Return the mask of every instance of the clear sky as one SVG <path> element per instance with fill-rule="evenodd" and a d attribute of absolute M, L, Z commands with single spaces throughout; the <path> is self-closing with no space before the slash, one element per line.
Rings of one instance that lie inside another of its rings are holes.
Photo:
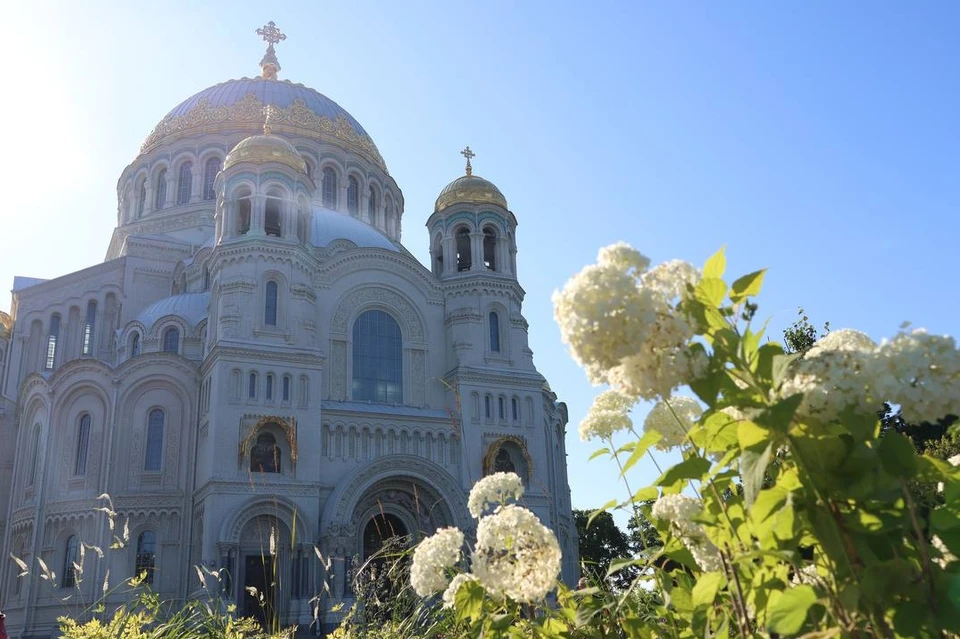
<path fill-rule="evenodd" d="M 468 143 L 476 152 L 475 171 L 501 187 L 520 223 L 518 265 L 535 362 L 570 409 L 569 465 L 574 507 L 591 507 L 623 493 L 613 472 L 600 461 L 586 462 L 593 445 L 579 443 L 576 426 L 596 393 L 560 343 L 549 296 L 608 243 L 623 239 L 658 261 L 679 257 L 698 263 L 725 244 L 732 274 L 770 267 L 759 316 L 769 318 L 776 338 L 802 305 L 816 322 L 862 329 L 877 339 L 894 334 L 905 319 L 938 333 L 960 333 L 960 261 L 960 2 L 824 2 L 539 2 L 252 2 L 10 2 L 0 7 L 6 65 L 0 112 L 5 131 L 0 229 L 0 282 L 7 291 L 14 275 L 53 278 L 102 261 L 116 218 L 116 180 L 156 123 L 179 102 L 207 86 L 235 77 L 256 75 L 263 47 L 253 30 L 272 19 L 289 37 L 277 47 L 282 77 L 312 86 L 344 106 L 372 135 L 405 196 L 404 244 L 424 262 L 428 256 L 425 223 L 440 188 L 463 172 L 459 150 Z M 644 466 L 631 481 L 636 488 L 656 473 Z"/>

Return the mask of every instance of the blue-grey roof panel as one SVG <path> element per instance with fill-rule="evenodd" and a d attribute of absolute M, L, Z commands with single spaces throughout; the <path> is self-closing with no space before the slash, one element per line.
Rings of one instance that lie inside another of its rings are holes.
<path fill-rule="evenodd" d="M 315 247 L 323 248 L 340 239 L 350 240 L 358 247 L 365 248 L 379 248 L 399 252 L 398 248 L 384 235 L 369 225 L 348 215 L 317 206 L 313 210 L 314 214 L 311 232 L 311 242 Z"/>
<path fill-rule="evenodd" d="M 184 319 L 192 328 L 207 316 L 210 296 L 210 292 L 185 293 L 166 298 L 154 303 L 141 312 L 137 319 L 149 330 L 157 320 L 169 315 L 173 315 Z"/>

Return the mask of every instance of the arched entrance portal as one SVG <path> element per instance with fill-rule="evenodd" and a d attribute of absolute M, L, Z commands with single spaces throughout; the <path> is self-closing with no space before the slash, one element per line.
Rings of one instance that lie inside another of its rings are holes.
<path fill-rule="evenodd" d="M 364 562 L 383 549 L 385 545 L 392 539 L 408 537 L 409 533 L 406 526 L 400 518 L 390 513 L 384 513 L 372 517 L 364 528 L 362 541 Z"/>
<path fill-rule="evenodd" d="M 286 526 L 274 516 L 260 515 L 247 522 L 241 533 L 239 551 L 240 585 L 238 601 L 240 615 L 256 618 L 266 630 L 279 627 L 289 596 L 280 586 L 288 582 L 289 544 L 290 534 Z"/>

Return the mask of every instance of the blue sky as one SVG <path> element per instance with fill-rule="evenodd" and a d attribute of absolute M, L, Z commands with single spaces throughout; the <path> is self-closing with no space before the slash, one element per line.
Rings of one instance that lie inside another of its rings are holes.
<path fill-rule="evenodd" d="M 958 333 L 958 246 L 960 235 L 960 2 L 596 2 L 411 2 L 197 3 L 172 0 L 160 5 L 141 3 L 4 3 L 6 73 L 0 119 L 5 124 L 4 205 L 0 210 L 0 281 L 7 290 L 14 275 L 53 277 L 102 261 L 116 218 L 115 182 L 154 125 L 176 104 L 210 84 L 255 73 L 263 49 L 253 29 L 272 19 L 289 35 L 277 48 L 282 77 L 314 87 L 348 109 L 372 135 L 405 196 L 404 244 L 424 262 L 427 256 L 425 223 L 439 189 L 463 172 L 459 150 L 467 143 L 476 151 L 475 171 L 498 184 L 520 221 L 518 264 L 535 362 L 570 409 L 569 464 L 574 506 L 589 507 L 623 494 L 614 472 L 599 461 L 585 462 L 593 446 L 578 442 L 577 425 L 596 393 L 560 344 L 549 296 L 608 243 L 625 239 L 657 262 L 677 257 L 698 263 L 726 244 L 731 274 L 770 267 L 760 310 L 776 338 L 802 305 L 816 322 L 862 329 L 877 339 L 894 334 L 905 319 L 937 333 Z M 655 474 L 644 466 L 631 481 L 636 489 Z"/>

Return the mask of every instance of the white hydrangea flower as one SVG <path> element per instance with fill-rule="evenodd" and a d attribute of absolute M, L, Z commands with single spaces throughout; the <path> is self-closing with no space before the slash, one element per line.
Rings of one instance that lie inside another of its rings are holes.
<path fill-rule="evenodd" d="M 687 291 L 687 285 L 695 286 L 699 281 L 701 276 L 699 270 L 693 265 L 688 262 L 680 260 L 671 260 L 658 265 L 642 276 L 643 285 L 659 290 L 668 300 L 684 296 Z"/>
<path fill-rule="evenodd" d="M 681 540 L 688 549 L 696 562 L 702 570 L 710 572 L 722 570 L 723 566 L 719 550 L 706 536 L 701 526 L 692 519 L 702 511 L 702 505 L 698 500 L 682 495 L 662 495 L 652 506 L 651 513 L 654 518 L 669 523 L 673 534 Z"/>
<path fill-rule="evenodd" d="M 643 273 L 649 266 L 651 260 L 625 242 L 621 241 L 600 249 L 597 260 L 599 265 L 612 267 L 625 271 L 633 270 L 637 274 Z"/>
<path fill-rule="evenodd" d="M 960 355 L 953 337 L 931 335 L 922 329 L 916 329 L 908 333 L 902 332 L 889 341 L 884 340 L 878 349 L 878 359 L 881 372 L 879 376 L 881 399 L 899 405 L 903 419 L 909 423 L 933 422 L 948 415 L 960 415 L 960 392 L 956 391 L 960 383 Z"/>
<path fill-rule="evenodd" d="M 443 604 L 443 608 L 453 608 L 455 605 L 455 597 L 461 586 L 465 583 L 471 581 L 477 581 L 477 579 L 474 575 L 467 573 L 460 573 L 453 578 L 443 594 L 442 598 Z"/>
<path fill-rule="evenodd" d="M 561 564 L 561 551 L 556 537 L 530 510 L 514 505 L 507 505 L 494 514 L 480 519 L 477 530 L 477 543 L 472 558 L 473 573 L 488 592 L 495 597 L 508 597 L 518 602 L 529 603 L 540 601 L 555 587 Z"/>
<path fill-rule="evenodd" d="M 862 414 L 875 413 L 882 405 L 883 400 L 878 391 L 880 386 L 875 343 L 863 333 L 850 329 L 841 329 L 830 333 L 814 345 L 794 367 L 793 375 L 785 380 L 780 392 L 784 398 L 802 392 L 804 396 L 797 414 L 802 417 L 828 421 L 836 419 L 846 407 L 853 407 Z"/>
<path fill-rule="evenodd" d="M 669 405 L 665 402 L 658 402 L 647 416 L 644 422 L 644 432 L 655 431 L 660 433 L 662 437 L 655 446 L 662 450 L 669 450 L 683 443 L 691 429 L 702 413 L 702 408 L 694 398 L 676 396 L 668 400 Z"/>
<path fill-rule="evenodd" d="M 478 518 L 482 516 L 488 505 L 505 504 L 508 499 L 519 499 L 524 491 L 522 481 L 516 473 L 498 472 L 487 476 L 480 480 L 473 486 L 468 499 L 468 509 L 473 517 Z"/>
<path fill-rule="evenodd" d="M 617 431 L 630 429 L 633 425 L 627 413 L 634 403 L 633 399 L 616 390 L 608 390 L 597 396 L 586 416 L 578 427 L 581 440 L 586 441 L 596 438 L 603 439 L 609 439 Z"/>
<path fill-rule="evenodd" d="M 438 530 L 435 534 L 421 541 L 414 550 L 410 573 L 411 584 L 419 596 L 426 597 L 445 589 L 447 585 L 447 571 L 459 561 L 464 539 L 463 533 L 459 529 L 451 527 Z"/>
<path fill-rule="evenodd" d="M 957 556 L 953 555 L 939 536 L 933 534 L 931 541 L 931 545 L 942 555 L 938 558 L 933 559 L 942 568 L 946 569 L 947 565 L 957 560 Z"/>

